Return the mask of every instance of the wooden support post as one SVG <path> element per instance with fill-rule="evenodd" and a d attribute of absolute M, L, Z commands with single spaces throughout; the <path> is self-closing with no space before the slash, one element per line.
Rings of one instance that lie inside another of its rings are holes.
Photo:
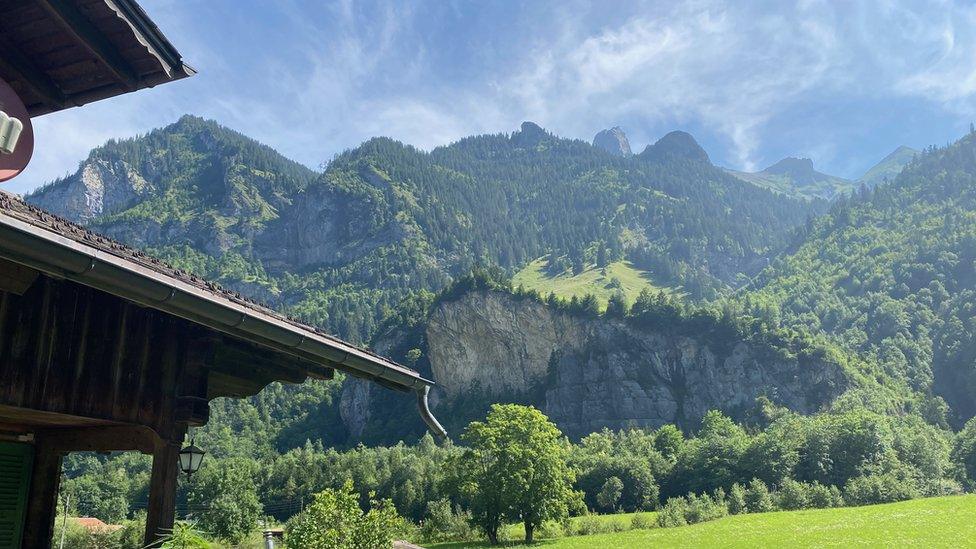
<path fill-rule="evenodd" d="M 149 498 L 145 542 L 147 546 L 155 547 L 159 539 L 171 532 L 175 521 L 175 510 L 177 483 L 179 473 L 178 456 L 182 444 L 178 441 L 165 441 L 156 448 L 153 455 L 153 464 L 149 492 Z"/>
<path fill-rule="evenodd" d="M 22 549 L 48 549 L 51 545 L 54 529 L 58 503 L 58 494 L 62 463 L 62 454 L 52 448 L 46 448 L 42 441 L 35 449 L 26 520 L 22 542 Z"/>

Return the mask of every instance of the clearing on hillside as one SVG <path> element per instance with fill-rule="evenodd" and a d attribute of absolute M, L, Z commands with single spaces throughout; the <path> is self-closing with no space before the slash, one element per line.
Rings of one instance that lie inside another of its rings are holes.
<path fill-rule="evenodd" d="M 521 285 L 528 290 L 535 290 L 544 296 L 553 293 L 562 298 L 569 299 L 573 296 L 581 297 L 587 294 L 594 294 L 604 307 L 611 296 L 618 290 L 623 292 L 628 302 L 632 305 L 642 289 L 647 288 L 653 292 L 662 291 L 677 295 L 681 294 L 680 288 L 669 287 L 655 280 L 651 272 L 638 269 L 630 261 L 621 261 L 610 263 L 604 269 L 590 264 L 585 270 L 576 275 L 567 269 L 555 275 L 549 273 L 549 256 L 532 261 L 511 279 L 515 287 Z"/>

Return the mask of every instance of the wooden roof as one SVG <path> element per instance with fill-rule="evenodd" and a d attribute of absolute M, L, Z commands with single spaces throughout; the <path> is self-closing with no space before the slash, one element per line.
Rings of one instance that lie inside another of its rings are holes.
<path fill-rule="evenodd" d="M 15 195 L 0 190 L 0 257 L 91 286 L 105 286 L 103 290 L 157 309 L 183 316 L 200 324 L 221 319 L 213 328 L 252 341 L 361 377 L 373 380 L 385 386 L 405 391 L 422 389 L 434 384 L 415 371 L 365 349 L 354 346 L 293 318 L 282 315 L 237 293 L 178 269 L 173 268 L 156 258 L 129 247 L 26 203 Z M 78 269 L 65 269 L 68 265 L 55 265 L 63 254 L 72 254 L 62 261 L 81 261 Z M 126 294 L 131 292 L 146 293 L 141 299 Z M 161 298 L 153 299 L 146 292 L 159 293 Z M 94 273 L 100 263 L 103 273 Z"/>
<path fill-rule="evenodd" d="M 22 99 L 32 117 L 80 105 L 191 76 L 196 72 L 184 64 L 180 55 L 134 0 L 0 0 L 0 77 L 7 81 Z"/>

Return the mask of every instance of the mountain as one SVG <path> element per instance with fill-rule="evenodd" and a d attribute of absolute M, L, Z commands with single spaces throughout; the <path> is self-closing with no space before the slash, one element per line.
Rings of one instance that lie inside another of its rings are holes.
<path fill-rule="evenodd" d="M 825 174 L 815 169 L 812 160 L 804 158 L 787 157 L 759 172 L 743 172 L 728 170 L 734 176 L 758 186 L 788 195 L 802 198 L 831 200 L 843 194 L 849 193 L 856 188 L 856 184 L 850 180 Z"/>
<path fill-rule="evenodd" d="M 948 404 L 949 419 L 957 425 L 976 414 L 976 289 L 976 135 L 970 134 L 948 147 L 921 152 L 892 181 L 838 202 L 827 214 L 810 224 L 805 237 L 757 278 L 754 289 L 742 297 L 752 307 L 786 324 L 804 326 L 811 331 L 828 333 L 838 344 L 862 354 L 879 365 L 878 375 L 919 394 L 941 396 Z M 938 416 L 939 403 L 925 404 Z"/>
<path fill-rule="evenodd" d="M 593 140 L 593 146 L 604 150 L 611 154 L 618 156 L 629 156 L 632 154 L 629 142 L 626 135 L 620 127 L 614 127 L 612 128 L 603 130 L 596 134 Z"/>
<path fill-rule="evenodd" d="M 665 162 L 679 159 L 710 164 L 709 156 L 691 135 L 682 131 L 671 131 L 652 145 L 647 146 L 639 155 L 642 159 L 652 162 Z"/>
<path fill-rule="evenodd" d="M 900 146 L 867 171 L 858 179 L 857 183 L 872 188 L 888 180 L 893 180 L 916 155 L 920 152 L 907 146 Z"/>
<path fill-rule="evenodd" d="M 547 254 L 564 258 L 573 268 L 626 259 L 668 285 L 679 286 L 692 298 L 706 297 L 756 270 L 787 243 L 790 229 L 817 210 L 816 206 L 779 196 L 736 180 L 715 167 L 670 152 L 650 163 L 641 157 L 615 158 L 582 141 L 562 139 L 527 121 L 513 134 L 473 136 L 427 153 L 386 138 L 374 138 L 336 157 L 320 175 L 284 158 L 271 149 L 213 122 L 189 116 L 143 137 L 111 142 L 93 151 L 75 174 L 33 192 L 26 200 L 129 244 L 143 248 L 182 268 L 203 275 L 356 342 L 369 342 L 378 324 L 407 296 L 420 290 L 437 291 L 478 264 L 496 264 L 512 272 Z M 678 151 L 683 140 L 675 134 L 658 142 L 663 150 Z"/>

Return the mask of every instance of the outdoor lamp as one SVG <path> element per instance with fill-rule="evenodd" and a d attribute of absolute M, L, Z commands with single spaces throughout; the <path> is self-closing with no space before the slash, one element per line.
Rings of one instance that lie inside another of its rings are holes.
<path fill-rule="evenodd" d="M 15 148 L 23 128 L 23 123 L 18 119 L 0 110 L 0 154 L 12 154 Z"/>
<path fill-rule="evenodd" d="M 179 453 L 179 464 L 182 471 L 187 474 L 188 481 L 191 478 L 192 474 L 198 471 L 200 467 L 206 452 L 195 446 L 192 438 L 190 445 L 182 449 Z"/>

